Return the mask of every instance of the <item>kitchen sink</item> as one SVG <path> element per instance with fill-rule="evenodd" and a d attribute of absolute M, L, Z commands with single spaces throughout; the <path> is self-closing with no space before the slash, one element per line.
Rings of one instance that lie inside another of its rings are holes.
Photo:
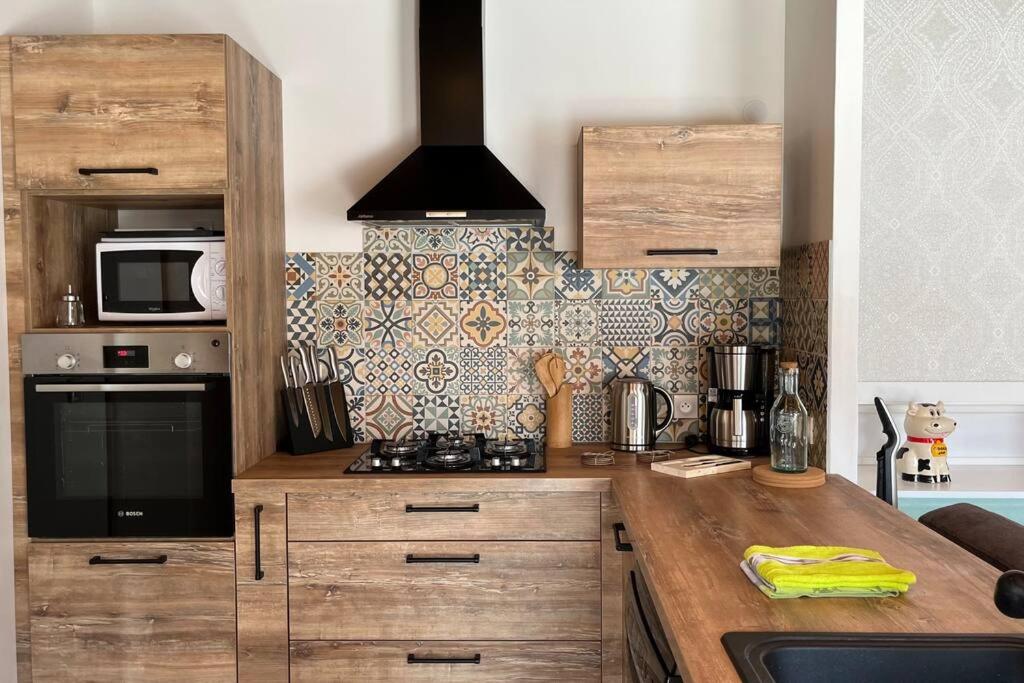
<path fill-rule="evenodd" d="M 898 683 L 925 681 L 929 683 L 1006 682 L 1024 682 L 1024 636 L 1003 635 L 907 634 L 774 632 L 730 632 L 722 636 L 722 642 L 742 680 L 748 683 L 845 683 L 849 682 Z"/>

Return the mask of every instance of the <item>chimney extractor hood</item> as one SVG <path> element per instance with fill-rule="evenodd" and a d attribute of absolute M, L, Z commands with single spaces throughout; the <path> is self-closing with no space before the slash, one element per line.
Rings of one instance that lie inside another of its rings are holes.
<path fill-rule="evenodd" d="M 543 226 L 545 209 L 484 144 L 482 0 L 419 0 L 419 64 L 421 145 L 347 211 L 347 220 L 371 223 L 470 224 L 493 222 L 507 224 Z"/>

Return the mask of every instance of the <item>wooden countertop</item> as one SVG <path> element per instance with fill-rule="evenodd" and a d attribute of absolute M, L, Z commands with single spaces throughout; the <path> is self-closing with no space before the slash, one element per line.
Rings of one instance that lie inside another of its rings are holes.
<path fill-rule="evenodd" d="M 991 595 L 999 572 L 842 477 L 831 475 L 825 487 L 803 490 L 768 489 L 752 482 L 749 470 L 686 480 L 656 473 L 630 455 L 618 453 L 615 466 L 593 468 L 579 465 L 579 452 L 605 449 L 598 444 L 548 451 L 548 472 L 540 474 L 462 475 L 342 475 L 342 471 L 364 447 L 300 457 L 276 453 L 237 477 L 233 490 L 329 491 L 352 487 L 399 488 L 432 479 L 444 490 L 490 490 L 613 490 L 624 517 L 636 557 L 654 594 L 656 606 L 686 680 L 715 682 L 739 680 L 719 638 L 728 631 L 814 631 L 990 633 L 1024 633 L 1024 622 L 1006 618 L 995 609 Z M 769 600 L 751 585 L 738 567 L 744 549 L 753 544 L 780 546 L 803 544 L 856 546 L 877 550 L 893 565 L 914 571 L 919 580 L 904 597 L 885 599 L 823 599 Z"/>

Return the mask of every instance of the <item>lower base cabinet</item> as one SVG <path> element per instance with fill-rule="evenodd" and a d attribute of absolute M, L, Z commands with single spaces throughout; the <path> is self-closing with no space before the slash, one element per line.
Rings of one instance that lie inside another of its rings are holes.
<path fill-rule="evenodd" d="M 342 642 L 332 641 L 292 642 L 290 654 L 290 679 L 292 683 L 359 681 L 363 682 L 402 681 L 413 683 L 421 681 L 456 683 L 490 681 L 598 681 L 601 675 L 601 643 L 597 642 L 433 641 Z"/>
<path fill-rule="evenodd" d="M 50 681 L 100 682 L 229 681 L 236 680 L 234 543 L 228 542 L 129 542 L 31 543 L 29 552 L 30 606 L 33 682 Z"/>

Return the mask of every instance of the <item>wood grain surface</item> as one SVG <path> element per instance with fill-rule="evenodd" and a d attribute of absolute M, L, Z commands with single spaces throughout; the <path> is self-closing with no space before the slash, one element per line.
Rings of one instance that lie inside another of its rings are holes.
<path fill-rule="evenodd" d="M 80 35 L 72 36 L 19 36 L 13 38 L 13 94 L 17 180 L 20 188 L 223 188 L 227 183 L 227 152 L 225 90 L 225 37 L 220 35 Z M 81 175 L 80 167 L 156 167 L 160 174 Z"/>
<path fill-rule="evenodd" d="M 291 643 L 291 683 L 349 682 L 359 681 L 368 683 L 386 681 L 465 683 L 518 681 L 523 682 L 546 683 L 553 681 L 595 681 L 599 675 L 599 644 L 595 642 L 500 642 L 476 641 L 454 642 L 338 642 L 311 641 Z M 441 657 L 470 658 L 477 654 L 481 655 L 479 664 L 408 664 L 408 655 L 420 658 Z"/>
<path fill-rule="evenodd" d="M 586 268 L 609 268 L 778 266 L 780 261 L 782 174 L 782 126 L 767 124 L 732 125 L 583 127 L 579 142 L 580 194 L 578 216 L 578 249 L 581 265 Z M 647 256 L 647 249 L 714 248 L 720 250 L 717 256 Z"/>
<path fill-rule="evenodd" d="M 623 522 L 622 514 L 615 502 L 612 493 L 601 493 L 601 608 L 602 630 L 601 680 L 605 683 L 616 683 L 623 680 L 623 651 L 624 647 L 623 630 L 623 553 L 616 550 L 615 543 L 614 524 Z"/>
<path fill-rule="evenodd" d="M 421 486 L 419 490 L 380 492 L 348 491 L 330 495 L 295 493 L 288 497 L 288 538 L 292 541 L 376 540 L 596 540 L 600 537 L 600 494 L 563 492 L 550 493 L 518 492 L 466 493 L 439 492 Z M 477 506 L 478 511 L 442 512 L 422 510 L 439 506 L 472 509 Z M 406 511 L 409 504 L 422 511 Z"/>
<path fill-rule="evenodd" d="M 407 542 L 289 543 L 289 595 L 290 635 L 293 640 L 460 640 L 473 639 L 516 640 L 599 640 L 601 632 L 600 611 L 600 544 L 596 542 L 552 542 L 435 541 Z M 479 554 L 479 563 L 407 564 L 407 557 L 470 557 Z"/>
<path fill-rule="evenodd" d="M 183 680 L 234 681 L 236 675 L 234 563 L 233 545 L 229 542 L 190 543 L 106 542 L 98 543 L 32 543 L 30 553 L 31 622 L 33 681 L 128 682 L 179 681 Z M 90 558 L 97 555 L 107 558 L 148 558 L 167 555 L 165 564 L 89 564 Z"/>
<path fill-rule="evenodd" d="M 262 585 L 256 584 L 239 584 L 236 593 L 238 616 L 237 628 L 238 648 L 237 656 L 238 666 L 238 682 L 252 681 L 262 683 L 288 683 L 289 675 L 288 590 L 287 585 L 275 584 Z"/>

